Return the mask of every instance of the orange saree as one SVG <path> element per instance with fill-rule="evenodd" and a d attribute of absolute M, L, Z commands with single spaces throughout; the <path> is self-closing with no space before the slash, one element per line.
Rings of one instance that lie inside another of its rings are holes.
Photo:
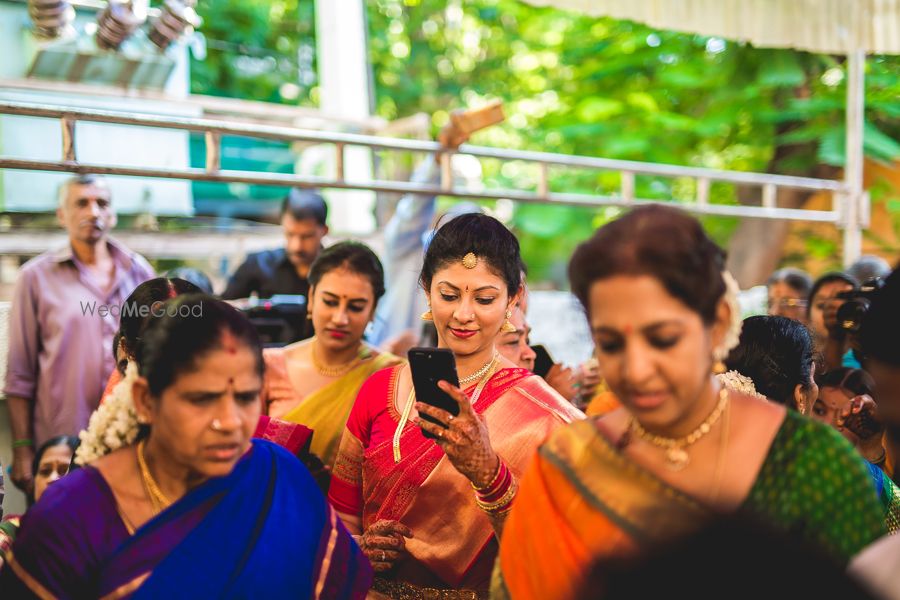
<path fill-rule="evenodd" d="M 401 461 L 394 463 L 392 438 L 399 421 L 395 402 L 397 379 L 403 367 L 395 367 L 375 373 L 363 387 L 349 418 L 336 463 L 329 495 L 331 502 L 339 511 L 360 516 L 364 528 L 381 519 L 399 520 L 412 529 L 415 537 L 407 541 L 408 558 L 391 573 L 394 579 L 423 587 L 487 591 L 497 547 L 493 529 L 487 517 L 477 506 L 469 481 L 456 471 L 437 444 L 422 435 L 421 430 L 413 424 L 407 425 L 400 439 Z M 473 407 L 486 420 L 493 447 L 516 476 L 521 476 L 539 444 L 559 425 L 584 417 L 581 413 L 557 394 L 540 378 L 523 369 L 502 369 L 491 377 Z M 473 386 L 465 392 L 472 394 Z"/>

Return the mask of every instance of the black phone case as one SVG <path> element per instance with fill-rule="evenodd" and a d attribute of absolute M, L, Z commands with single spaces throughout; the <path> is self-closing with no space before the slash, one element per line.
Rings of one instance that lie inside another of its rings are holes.
<path fill-rule="evenodd" d="M 541 377 L 545 377 L 554 363 L 552 358 L 549 353 L 543 345 L 531 346 L 536 355 L 535 360 L 534 373 Z"/>
<path fill-rule="evenodd" d="M 446 381 L 458 387 L 459 383 L 454 357 L 451 351 L 446 349 L 416 347 L 409 350 L 408 357 L 416 400 L 436 407 L 455 415 L 459 415 L 459 405 L 454 399 L 437 386 L 438 381 Z M 427 415 L 421 414 L 421 418 L 439 425 L 445 425 Z M 432 438 L 437 437 L 423 430 L 423 435 Z"/>

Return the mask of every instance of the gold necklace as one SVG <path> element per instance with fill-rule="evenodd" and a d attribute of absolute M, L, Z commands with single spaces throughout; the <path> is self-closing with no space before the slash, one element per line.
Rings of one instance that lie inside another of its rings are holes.
<path fill-rule="evenodd" d="M 415 403 L 415 390 L 413 386 L 410 392 L 405 406 L 392 440 L 393 446 L 393 453 L 395 464 L 401 462 L 400 439 L 409 419 L 412 408 Z M 474 406 L 481 394 L 484 387 L 496 371 L 496 367 L 499 363 L 499 354 L 495 354 L 494 358 L 488 363 L 488 368 L 479 382 L 470 399 L 470 403 Z M 393 402 L 392 397 L 389 401 Z"/>
<path fill-rule="evenodd" d="M 468 376 L 459 379 L 460 389 L 468 386 L 472 383 L 481 379 L 488 370 L 492 367 L 499 357 L 499 353 L 496 349 L 491 359 L 475 372 Z"/>
<path fill-rule="evenodd" d="M 152 505 L 157 514 L 172 504 L 172 502 L 162 491 L 153 477 L 148 467 L 144 454 L 145 440 L 141 440 L 138 444 L 137 451 L 137 458 L 142 480 Z"/>
<path fill-rule="evenodd" d="M 316 352 L 317 339 L 314 336 L 311 341 L 311 356 L 314 367 L 319 374 L 325 377 L 340 377 L 347 374 L 351 370 L 369 354 L 362 350 L 352 359 L 348 362 L 335 366 L 327 365 L 321 362 L 318 358 Z"/>
<path fill-rule="evenodd" d="M 681 438 L 668 438 L 651 433 L 645 430 L 632 415 L 629 423 L 628 430 L 634 433 L 643 440 L 666 451 L 667 467 L 674 471 L 682 471 L 691 461 L 686 449 L 690 446 L 709 433 L 722 414 L 728 403 L 729 397 L 726 389 L 722 388 L 719 393 L 719 401 L 716 406 L 706 419 L 691 433 Z"/>

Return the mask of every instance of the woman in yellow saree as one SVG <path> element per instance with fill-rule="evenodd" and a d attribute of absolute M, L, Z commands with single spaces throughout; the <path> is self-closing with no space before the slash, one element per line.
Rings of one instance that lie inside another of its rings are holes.
<path fill-rule="evenodd" d="M 557 429 L 543 445 L 522 480 L 517 500 L 505 524 L 493 587 L 496 597 L 520 600 L 575 598 L 591 565 L 600 559 L 626 557 L 695 531 L 718 514 L 743 512 L 826 552 L 840 564 L 885 532 L 879 503 L 863 462 L 835 431 L 764 399 L 721 387 L 713 374 L 725 368 L 719 364 L 736 343 L 741 326 L 734 291 L 726 293 L 723 252 L 707 237 L 698 221 L 672 207 L 641 207 L 602 228 L 576 251 L 569 268 L 573 291 L 586 308 L 603 378 L 623 406 L 606 414 Z M 602 597 L 602 590 L 592 590 L 593 597 Z"/>
<path fill-rule="evenodd" d="M 408 366 L 397 366 L 377 373 L 365 383 L 348 420 L 329 490 L 329 499 L 379 574 L 373 589 L 392 598 L 476 599 L 486 597 L 497 549 L 497 536 L 516 493 L 517 483 L 539 443 L 555 428 L 584 416 L 536 375 L 500 356 L 495 348 L 498 333 L 515 327 L 508 322 L 521 290 L 518 241 L 501 223 L 484 215 L 472 214 L 456 217 L 438 230 L 426 254 L 421 279 L 431 308 L 423 317 L 434 321 L 440 346 L 453 351 L 461 387 L 442 386 L 460 405 L 456 416 L 416 399 Z M 427 414 L 439 424 L 421 419 Z"/>
<path fill-rule="evenodd" d="M 285 347 L 265 350 L 266 372 L 262 397 L 264 414 L 308 427 L 314 431 L 311 452 L 320 458 L 328 469 L 332 467 L 350 410 L 363 382 L 376 371 L 400 363 L 400 359 L 388 353 L 382 353 L 364 343 L 362 337 L 366 327 L 374 316 L 377 302 L 384 292 L 383 269 L 376 255 L 364 244 L 349 241 L 336 244 L 322 251 L 310 269 L 310 318 L 316 333 L 315 337 Z"/>

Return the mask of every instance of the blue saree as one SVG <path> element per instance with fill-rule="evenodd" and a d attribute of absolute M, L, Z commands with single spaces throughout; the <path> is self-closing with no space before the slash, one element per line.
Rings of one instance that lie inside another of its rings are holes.
<path fill-rule="evenodd" d="M 364 598 L 373 577 L 369 563 L 339 521 L 303 465 L 281 447 L 263 440 L 253 440 L 253 449 L 238 462 L 230 475 L 207 481 L 128 536 L 117 513 L 112 493 L 99 473 L 90 467 L 77 471 L 49 488 L 44 498 L 25 515 L 9 568 L 0 573 L 0 589 L 25 593 L 26 597 L 93 598 L 115 599 L 182 598 Z"/>

